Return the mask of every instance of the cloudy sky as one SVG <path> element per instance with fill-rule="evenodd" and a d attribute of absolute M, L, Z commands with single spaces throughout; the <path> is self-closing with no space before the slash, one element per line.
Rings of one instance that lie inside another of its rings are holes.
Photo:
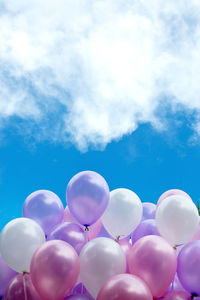
<path fill-rule="evenodd" d="M 77 172 L 88 169 L 100 172 L 107 180 L 111 189 L 121 186 L 131 188 L 145 201 L 156 202 L 160 193 L 169 188 L 180 188 L 191 194 L 195 202 L 200 196 L 199 190 L 200 126 L 200 0 L 167 0 L 136 0 L 59 0 L 55 1 L 33 0 L 1 0 L 0 5 L 0 194 L 2 223 L 21 214 L 21 206 L 25 198 L 35 189 L 49 189 L 55 192 L 65 201 L 64 197 L 67 181 Z"/>

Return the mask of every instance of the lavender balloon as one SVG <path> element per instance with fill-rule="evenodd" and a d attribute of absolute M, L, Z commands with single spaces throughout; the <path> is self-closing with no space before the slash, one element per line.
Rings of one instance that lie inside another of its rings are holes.
<path fill-rule="evenodd" d="M 177 291 L 173 291 L 166 294 L 165 296 L 161 297 L 161 299 L 166 300 L 190 300 L 192 299 L 190 295 L 187 292 L 183 291 L 175 290 Z M 197 299 L 195 296 L 195 300 Z"/>
<path fill-rule="evenodd" d="M 53 228 L 57 225 L 62 222 L 64 213 L 64 208 L 62 203 L 58 196 L 52 192 L 47 190 L 38 190 L 29 195 L 25 201 L 23 207 L 23 216 L 34 220 L 40 224 L 46 234 L 49 234 Z"/>
<path fill-rule="evenodd" d="M 156 205 L 152 203 L 146 202 L 144 202 L 143 205 L 143 215 L 142 220 L 150 219 L 154 219 L 155 218 L 156 210 Z"/>
<path fill-rule="evenodd" d="M 167 292 L 170 292 L 174 290 L 182 291 L 186 291 L 185 290 L 180 281 L 176 273 L 174 280 L 172 281 L 174 282 L 172 282 L 167 290 Z"/>
<path fill-rule="evenodd" d="M 0 296 L 4 297 L 3 296 L 8 285 L 12 278 L 13 279 L 17 274 L 17 273 L 9 267 L 0 255 Z"/>
<path fill-rule="evenodd" d="M 80 296 L 78 295 L 83 295 L 87 297 L 87 299 L 91 300 L 95 300 L 94 299 L 89 293 L 83 284 L 84 283 L 80 283 L 76 285 L 73 289 L 71 297 L 72 296 L 76 296 L 74 295 Z"/>
<path fill-rule="evenodd" d="M 90 300 L 92 299 L 87 296 L 79 294 L 75 295 L 72 295 L 65 299 L 68 300 Z"/>
<path fill-rule="evenodd" d="M 5 293 L 4 300 L 42 300 L 40 296 L 38 294 L 34 286 L 33 285 L 29 274 L 24 274 L 26 275 L 19 274 L 12 280 L 7 288 Z"/>
<path fill-rule="evenodd" d="M 106 237 L 112 239 L 114 239 L 107 231 L 103 225 L 102 224 L 100 231 L 97 236 L 98 237 Z M 130 239 L 130 235 L 128 235 L 128 236 L 120 240 L 122 240 L 129 241 Z"/>
<path fill-rule="evenodd" d="M 66 197 L 69 209 L 72 214 L 79 222 L 81 224 L 85 226 L 89 226 L 95 223 L 101 216 L 104 212 L 107 206 L 110 197 L 109 188 L 105 180 L 102 176 L 95 172 L 89 171 L 85 171 L 79 173 L 72 178 L 69 183 L 67 187 Z"/>
<path fill-rule="evenodd" d="M 70 244 L 76 251 L 79 255 L 83 247 L 87 242 L 87 237 L 85 232 L 78 224 L 72 223 L 63 223 L 59 225 L 50 233 L 49 237 L 48 235 L 48 240 L 62 240 Z"/>
<path fill-rule="evenodd" d="M 186 290 L 192 294 L 199 296 L 200 296 L 200 240 L 199 240 L 192 242 L 185 245 L 180 252 L 178 256 L 178 264 L 177 273 L 180 281 L 183 286 Z"/>
<path fill-rule="evenodd" d="M 160 236 L 160 235 L 157 229 L 156 225 L 156 221 L 153 219 L 148 219 L 141 222 L 133 233 L 132 236 L 132 242 L 133 244 L 138 240 L 143 237 L 149 235 L 156 235 Z"/>

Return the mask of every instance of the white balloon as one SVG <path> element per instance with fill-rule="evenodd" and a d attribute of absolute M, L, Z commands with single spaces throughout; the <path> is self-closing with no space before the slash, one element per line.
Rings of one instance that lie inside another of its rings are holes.
<path fill-rule="evenodd" d="M 118 274 L 125 273 L 126 269 L 126 258 L 124 253 L 122 249 L 118 243 L 113 240 L 103 237 L 95 238 L 85 245 L 80 254 L 80 276 L 84 285 L 91 295 L 96 299 L 99 291 L 102 286 L 107 280 L 113 276 Z"/>
<path fill-rule="evenodd" d="M 18 218 L 9 222 L 3 229 L 0 238 L 0 251 L 2 256 L 5 261 L 10 267 L 16 271 L 21 273 L 30 271 L 30 263 L 33 255 L 35 251 L 41 244 L 45 242 L 45 235 L 42 229 L 39 224 L 32 220 L 27 218 Z"/>
<path fill-rule="evenodd" d="M 105 228 L 112 237 L 117 238 L 122 238 L 128 236 L 139 224 L 142 218 L 143 211 L 143 207 L 141 202 L 138 196 L 132 191 L 128 189 L 120 188 L 113 190 L 110 194 L 110 199 L 107 207 L 101 219 L 103 224 Z"/>
<path fill-rule="evenodd" d="M 168 196 L 164 201 L 162 201 L 159 205 L 156 212 L 156 224 L 159 231 L 162 236 L 173 246 L 181 245 L 189 241 L 197 230 L 199 221 L 199 216 L 197 208 L 193 202 L 188 200 L 186 197 L 179 195 Z"/>

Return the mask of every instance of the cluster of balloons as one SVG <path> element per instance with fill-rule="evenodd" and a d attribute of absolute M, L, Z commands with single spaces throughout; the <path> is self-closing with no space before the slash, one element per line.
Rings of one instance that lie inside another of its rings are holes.
<path fill-rule="evenodd" d="M 139 300 L 168 299 L 175 300 L 200 299 L 200 230 L 198 210 L 189 195 L 180 190 L 170 190 L 161 195 L 156 205 L 152 203 L 142 203 L 138 196 L 131 190 L 123 188 L 116 189 L 110 192 L 108 185 L 103 177 L 96 172 L 84 171 L 74 176 L 68 184 L 66 194 L 67 207 L 64 209 L 62 202 L 55 193 L 45 190 L 39 190 L 28 196 L 24 203 L 22 217 L 10 221 L 2 230 L 0 236 L 0 296 L 5 300 Z"/>

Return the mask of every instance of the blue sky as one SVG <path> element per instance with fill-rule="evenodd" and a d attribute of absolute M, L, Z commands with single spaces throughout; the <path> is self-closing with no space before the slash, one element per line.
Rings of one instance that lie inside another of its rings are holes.
<path fill-rule="evenodd" d="M 21 216 L 21 211 L 23 202 L 28 195 L 32 192 L 39 189 L 48 189 L 53 191 L 59 195 L 65 206 L 65 193 L 67 184 L 71 177 L 81 170 L 93 170 L 98 172 L 105 177 L 111 189 L 122 187 L 130 188 L 137 193 L 143 202 L 148 201 L 156 203 L 157 200 L 161 193 L 171 188 L 179 188 L 189 193 L 195 202 L 200 197 L 199 184 L 200 152 L 200 145 L 188 143 L 187 138 L 191 136 L 187 126 L 187 121 L 179 128 L 173 128 L 173 134 L 168 131 L 164 133 L 159 133 L 155 131 L 148 125 L 142 125 L 132 134 L 123 138 L 119 141 L 110 143 L 105 150 L 101 151 L 91 149 L 84 153 L 82 153 L 73 146 L 46 142 L 36 143 L 30 138 L 25 139 L 14 131 L 12 127 L 5 130 L 5 138 L 0 148 L 0 164 L 1 168 L 0 183 L 1 215 L 0 224 L 1 228 L 7 222 L 13 218 Z M 183 117 L 179 117 L 180 122 L 184 121 Z"/>
<path fill-rule="evenodd" d="M 68 0 L 49 0 L 47 5 L 45 0 L 2 0 L 0 4 L 0 193 L 1 209 L 0 227 L 13 218 L 21 215 L 21 211 L 24 200 L 32 192 L 38 189 L 49 189 L 58 194 L 64 203 L 67 183 L 73 175 L 82 170 L 93 170 L 103 175 L 112 189 L 120 187 L 130 188 L 138 194 L 142 201 L 156 202 L 161 193 L 170 188 L 179 188 L 189 193 L 195 202 L 199 197 L 200 103 L 200 2 L 196 0 L 169 0 L 164 2 L 160 0 L 139 1 L 109 0 Z"/>

